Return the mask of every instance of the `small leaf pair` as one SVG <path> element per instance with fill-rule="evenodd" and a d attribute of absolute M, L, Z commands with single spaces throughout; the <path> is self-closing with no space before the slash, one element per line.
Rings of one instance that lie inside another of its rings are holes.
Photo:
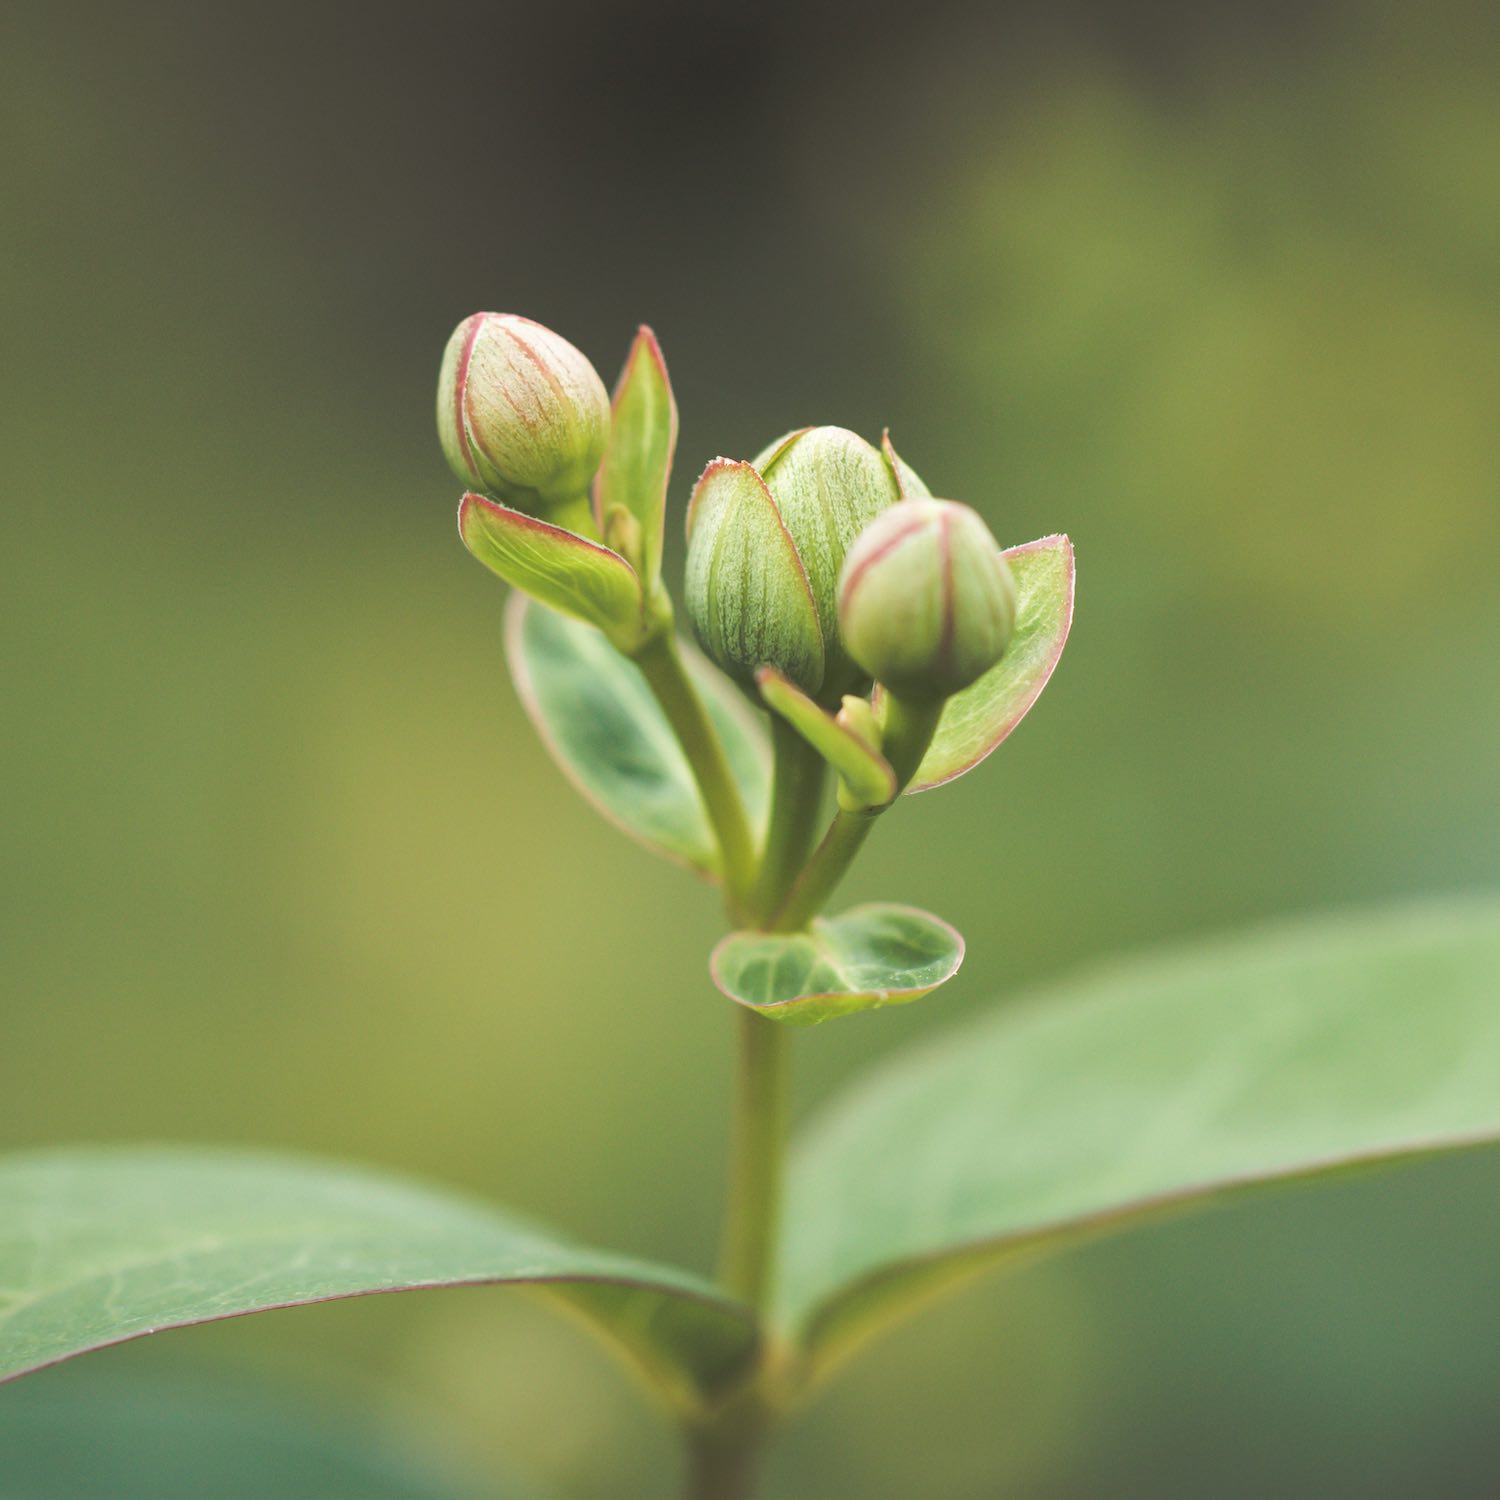
<path fill-rule="evenodd" d="M 666 491 L 676 441 L 677 412 L 661 351 L 650 329 L 640 328 L 613 397 L 608 441 L 593 486 L 591 514 L 578 505 L 578 525 L 594 529 L 604 541 L 556 523 L 570 512 L 554 512 L 556 520 L 530 514 L 473 491 L 465 494 L 459 509 L 459 533 L 471 553 L 506 582 L 555 609 L 600 628 L 618 650 L 633 655 L 663 627 L 663 600 L 659 586 Z"/>
<path fill-rule="evenodd" d="M 963 959 L 964 941 L 958 931 L 940 919 L 911 906 L 874 902 L 829 919 L 815 919 L 807 930 L 788 934 L 746 931 L 729 934 L 715 949 L 710 962 L 713 979 L 725 996 L 768 1018 L 798 1026 L 812 1025 L 845 1014 L 918 1000 L 955 975 Z"/>

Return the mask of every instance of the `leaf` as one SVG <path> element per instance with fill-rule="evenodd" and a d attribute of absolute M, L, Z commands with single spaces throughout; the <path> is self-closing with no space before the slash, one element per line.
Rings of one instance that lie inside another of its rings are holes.
<path fill-rule="evenodd" d="M 888 761 L 845 724 L 835 719 L 773 667 L 763 667 L 757 674 L 757 685 L 766 704 L 785 719 L 837 773 L 842 783 L 840 805 L 854 811 L 889 804 L 896 796 L 896 777 Z"/>
<path fill-rule="evenodd" d="M 1500 1139 L 1500 905 L 1492 899 L 1309 922 L 1105 969 L 959 1028 L 924 1050 L 905 1054 L 844 1096 L 796 1151 L 786 1208 L 782 1312 L 809 1347 L 814 1368 L 826 1367 L 872 1326 L 971 1272 L 1263 1184 Z"/>
<path fill-rule="evenodd" d="M 798 684 L 816 689 L 824 674 L 824 647 L 816 608 L 803 564 L 769 489 L 754 468 L 747 463 L 718 459 L 708 465 L 694 489 L 686 521 L 690 541 L 684 587 L 689 614 L 705 647 L 719 663 L 735 665 L 746 682 L 761 665 L 772 664 Z"/>
<path fill-rule="evenodd" d="M 641 644 L 646 634 L 644 601 L 639 579 L 628 563 L 615 552 L 583 537 L 470 492 L 463 497 L 458 515 L 461 539 L 474 556 L 512 586 L 573 617 L 583 620 L 603 630 L 620 651 L 631 652 Z"/>
<path fill-rule="evenodd" d="M 647 847 L 712 878 L 718 877 L 719 849 L 688 762 L 638 667 L 615 651 L 597 630 L 516 595 L 508 603 L 506 619 L 506 655 L 521 702 L 544 744 L 569 780 L 605 817 Z M 718 731 L 753 827 L 763 824 L 769 798 L 770 756 L 762 723 L 736 688 L 689 644 L 681 642 L 682 655 Z"/>
<path fill-rule="evenodd" d="M 812 1025 L 837 1016 L 919 999 L 952 977 L 962 962 L 965 943 L 952 926 L 919 909 L 888 902 L 860 906 L 835 918 L 814 920 L 808 931 L 786 934 L 744 931 L 731 934 L 718 944 L 710 959 L 714 982 L 728 998 L 767 1017 L 793 1025 Z"/>
<path fill-rule="evenodd" d="M 32 1152 L 0 1159 L 0 1381 L 151 1332 L 259 1311 L 379 1292 L 494 1283 L 533 1284 L 583 1312 L 590 1324 L 628 1354 L 670 1400 L 686 1407 L 733 1372 L 755 1344 L 753 1314 L 690 1274 L 571 1244 L 535 1224 L 471 1198 L 356 1166 L 252 1152 L 161 1148 L 79 1149 Z"/>
<path fill-rule="evenodd" d="M 650 327 L 641 326 L 633 343 L 613 397 L 610 439 L 595 484 L 595 511 L 602 525 L 613 506 L 623 507 L 639 521 L 641 538 L 639 573 L 648 592 L 660 576 L 666 495 L 678 429 L 677 410 L 661 349 Z"/>
<path fill-rule="evenodd" d="M 1075 572 L 1073 548 L 1067 536 L 1056 535 L 1006 550 L 1003 554 L 1013 570 L 1018 600 L 1015 632 L 1004 657 L 992 670 L 946 703 L 935 737 L 906 794 L 924 791 L 952 780 L 977 766 L 1015 729 L 1047 684 L 1066 643 L 1073 612 Z"/>
<path fill-rule="evenodd" d="M 9 1389 L 0 1398 L 0 1494 L 20 1500 L 228 1500 L 446 1500 L 502 1500 L 493 1488 L 480 1489 L 459 1481 L 437 1455 L 392 1438 L 387 1418 L 323 1409 L 321 1401 L 300 1392 L 273 1391 L 214 1370 L 169 1379 L 153 1372 L 92 1363 Z"/>

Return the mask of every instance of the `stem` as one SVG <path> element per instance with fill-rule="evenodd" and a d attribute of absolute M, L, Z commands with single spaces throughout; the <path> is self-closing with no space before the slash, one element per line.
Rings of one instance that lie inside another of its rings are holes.
<path fill-rule="evenodd" d="M 549 523 L 594 541 L 600 540 L 590 498 L 586 492 L 577 498 L 546 508 L 545 518 Z"/>
<path fill-rule="evenodd" d="M 946 700 L 912 702 L 887 692 L 883 706 L 882 750 L 895 773 L 899 792 L 904 790 L 916 774 L 936 732 Z"/>
<path fill-rule="evenodd" d="M 773 713 L 770 719 L 775 768 L 770 817 L 765 847 L 750 906 L 758 921 L 764 923 L 774 914 L 810 854 L 826 777 L 826 762 L 785 719 Z"/>
<path fill-rule="evenodd" d="M 773 920 L 771 929 L 781 932 L 796 931 L 804 927 L 820 911 L 847 870 L 884 809 L 878 808 L 851 812 L 841 809 L 837 812 L 825 836 Z"/>
<path fill-rule="evenodd" d="M 738 1014 L 738 1055 L 734 1094 L 729 1178 L 721 1250 L 721 1280 L 727 1291 L 758 1310 L 764 1309 L 771 1295 L 786 1138 L 788 1038 L 782 1024 L 741 1008 Z"/>
<path fill-rule="evenodd" d="M 859 852 L 879 816 L 895 802 L 880 807 L 855 811 L 839 809 L 825 836 L 772 921 L 773 931 L 799 931 L 821 910 Z M 943 701 L 912 703 L 888 694 L 885 704 L 882 750 L 895 773 L 899 794 L 915 775 L 938 727 Z"/>
<path fill-rule="evenodd" d="M 740 1010 L 728 1186 L 722 1238 L 720 1278 L 727 1291 L 764 1315 L 772 1298 L 787 1127 L 788 1040 L 781 1024 L 748 1010 Z M 761 862 L 749 900 L 749 910 L 762 925 L 779 932 L 803 927 L 820 909 L 859 850 L 882 809 L 838 812 L 817 852 L 806 858 L 827 771 L 820 758 L 780 716 L 772 716 L 775 768 L 771 817 Z M 764 1440 L 772 1418 L 773 1368 L 764 1356 L 737 1398 L 689 1428 L 688 1500 L 752 1500 Z M 887 699 L 884 749 L 902 788 L 915 773 L 936 728 L 942 705 L 914 705 Z M 670 717 L 673 711 L 653 679 Z M 697 768 L 708 800 L 703 766 Z"/>
<path fill-rule="evenodd" d="M 762 1455 L 765 1427 L 764 1423 L 736 1421 L 732 1417 L 697 1429 L 689 1435 L 686 1500 L 753 1500 Z"/>
<path fill-rule="evenodd" d="M 727 906 L 734 921 L 740 920 L 754 871 L 753 839 L 739 791 L 718 736 L 683 665 L 673 630 L 669 626 L 654 636 L 634 658 L 658 700 L 687 757 L 720 847 Z"/>

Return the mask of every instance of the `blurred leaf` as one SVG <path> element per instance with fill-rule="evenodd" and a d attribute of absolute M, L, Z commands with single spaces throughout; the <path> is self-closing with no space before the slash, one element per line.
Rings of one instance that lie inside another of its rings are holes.
<path fill-rule="evenodd" d="M 871 903 L 830 919 L 815 919 L 808 931 L 785 934 L 745 931 L 730 934 L 717 945 L 710 961 L 714 982 L 727 997 L 763 1015 L 794 1025 L 810 1025 L 841 1015 L 919 999 L 952 977 L 963 961 L 964 939 L 949 924 L 916 908 L 888 903 Z"/>
<path fill-rule="evenodd" d="M 648 593 L 660 575 L 666 494 L 677 435 L 677 410 L 661 349 L 651 328 L 642 325 L 633 343 L 613 398 L 609 443 L 595 483 L 595 510 L 602 526 L 612 507 L 622 506 L 640 525 L 640 576 Z"/>
<path fill-rule="evenodd" d="M 78 1149 L 17 1154 L 0 1162 L 0 1380 L 154 1331 L 258 1311 L 377 1292 L 488 1283 L 533 1284 L 583 1311 L 591 1325 L 630 1355 L 666 1395 L 684 1405 L 734 1370 L 755 1342 L 752 1314 L 690 1274 L 570 1244 L 530 1222 L 477 1200 L 348 1164 L 247 1152 L 160 1148 Z"/>
<path fill-rule="evenodd" d="M 896 793 L 895 774 L 886 759 L 848 726 L 834 718 L 773 667 L 763 667 L 757 674 L 757 685 L 766 704 L 788 722 L 837 773 L 850 795 L 841 794 L 841 807 L 847 803 L 852 809 L 882 806 L 892 801 Z"/>
<path fill-rule="evenodd" d="M 984 760 L 1015 729 L 1045 687 L 1063 650 L 1072 621 L 1075 574 L 1073 547 L 1067 536 L 1056 535 L 1004 551 L 1013 572 L 1018 595 L 1015 633 L 1003 659 L 975 683 L 947 701 L 936 735 L 907 793 L 923 791 L 957 778 Z"/>
<path fill-rule="evenodd" d="M 802 1142 L 795 1159 L 785 1219 L 784 1314 L 808 1342 L 815 1366 L 829 1363 L 872 1325 L 976 1270 L 1268 1182 L 1491 1142 L 1500 1137 L 1500 905 L 1488 900 L 1325 920 L 1125 964 L 965 1026 L 924 1051 L 906 1054 L 851 1091 Z"/>
<path fill-rule="evenodd" d="M 507 605 L 506 655 L 519 696 L 542 741 L 573 785 L 608 819 L 650 849 L 716 878 L 719 864 L 718 844 L 685 755 L 638 667 L 615 651 L 597 630 L 537 605 L 518 592 Z M 679 643 L 683 658 L 719 733 L 754 828 L 763 822 L 769 796 L 770 762 L 762 724 L 735 686 L 686 642 Z"/>
<path fill-rule="evenodd" d="M 227 1377 L 165 1379 L 142 1371 L 91 1368 L 56 1373 L 6 1390 L 0 1397 L 0 1500 L 274 1500 L 480 1500 L 503 1500 L 495 1490 L 458 1484 L 435 1456 L 393 1441 L 387 1424 L 351 1413 L 320 1410 L 300 1393 L 274 1391 Z"/>
<path fill-rule="evenodd" d="M 460 536 L 471 553 L 506 582 L 558 610 L 598 627 L 622 650 L 634 650 L 646 635 L 644 598 L 639 579 L 628 563 L 607 547 L 473 493 L 464 495 L 459 512 Z"/>

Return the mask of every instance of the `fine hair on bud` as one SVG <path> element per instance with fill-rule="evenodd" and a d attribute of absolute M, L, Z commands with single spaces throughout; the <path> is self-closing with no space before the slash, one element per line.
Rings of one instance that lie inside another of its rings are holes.
<path fill-rule="evenodd" d="M 515 315 L 483 312 L 468 316 L 453 332 L 442 359 L 437 402 L 437 426 L 445 457 L 463 485 L 535 515 L 585 497 L 606 448 L 611 421 L 609 394 L 593 365 L 575 346 L 545 326 Z"/>
<path fill-rule="evenodd" d="M 712 464 L 699 482 L 689 511 L 688 610 L 699 639 L 721 667 L 747 683 L 760 665 L 772 664 L 829 706 L 862 681 L 862 671 L 849 657 L 840 639 L 837 598 L 839 572 L 850 546 L 869 523 L 901 498 L 901 482 L 892 457 L 851 431 L 834 425 L 799 429 L 770 444 L 752 463 Z"/>

